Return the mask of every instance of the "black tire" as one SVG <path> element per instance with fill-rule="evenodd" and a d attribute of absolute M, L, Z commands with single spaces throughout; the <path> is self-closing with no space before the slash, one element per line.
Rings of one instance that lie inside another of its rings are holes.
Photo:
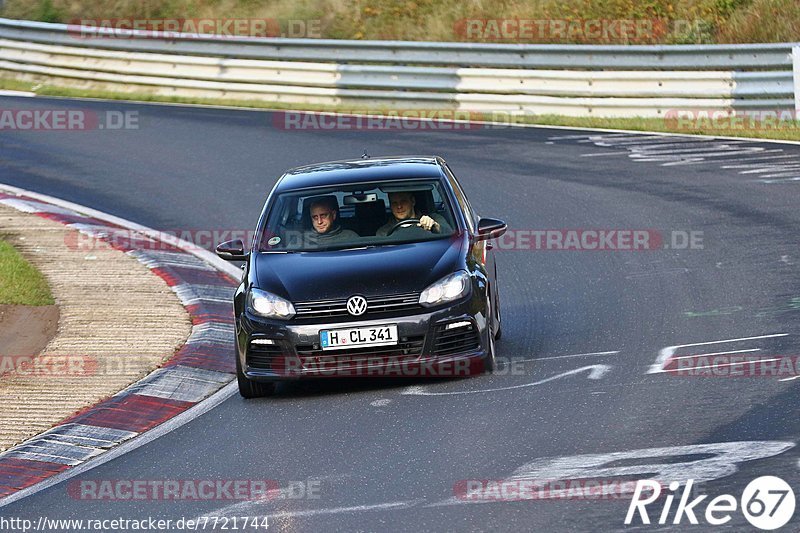
<path fill-rule="evenodd" d="M 272 395 L 275 391 L 276 387 L 276 383 L 266 383 L 249 380 L 243 373 L 237 349 L 236 360 L 236 366 L 237 382 L 240 395 L 246 399 L 250 399 L 264 397 Z"/>
<path fill-rule="evenodd" d="M 494 324 L 495 322 L 494 339 L 496 340 L 500 340 L 502 336 L 501 318 L 500 305 L 500 298 L 496 288 L 496 286 L 493 292 L 495 297 L 494 314 Z"/>
<path fill-rule="evenodd" d="M 487 298 L 487 307 L 489 307 L 489 311 L 487 314 L 489 320 L 489 324 L 487 324 L 487 339 L 488 341 L 487 354 L 484 359 L 484 373 L 490 374 L 495 370 L 497 365 L 495 349 L 495 343 L 496 333 L 493 333 L 494 321 L 494 315 L 493 308 L 491 304 L 491 298 Z"/>
<path fill-rule="evenodd" d="M 499 340 L 502 336 L 502 327 L 500 297 L 497 285 L 498 281 L 497 274 L 497 266 L 495 262 L 494 267 L 494 283 L 491 284 L 491 293 L 494 297 L 494 321 L 495 325 L 494 336 L 495 340 Z"/>
<path fill-rule="evenodd" d="M 500 295 L 497 291 L 497 287 L 492 286 L 492 291 L 490 294 L 494 295 L 494 316 L 491 318 L 494 323 L 494 340 L 499 341 L 503 334 L 503 329 L 500 324 Z"/>

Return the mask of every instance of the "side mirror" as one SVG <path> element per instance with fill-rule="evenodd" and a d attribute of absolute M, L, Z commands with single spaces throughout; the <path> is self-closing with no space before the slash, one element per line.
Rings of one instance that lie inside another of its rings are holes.
<path fill-rule="evenodd" d="M 242 261 L 247 260 L 247 255 L 244 250 L 244 245 L 241 239 L 234 239 L 236 240 L 227 241 L 220 244 L 216 247 L 216 253 L 221 259 L 229 261 Z"/>
<path fill-rule="evenodd" d="M 507 224 L 501 220 L 490 218 L 482 218 L 478 221 L 477 234 L 477 240 L 486 240 L 500 237 L 507 231 Z"/>

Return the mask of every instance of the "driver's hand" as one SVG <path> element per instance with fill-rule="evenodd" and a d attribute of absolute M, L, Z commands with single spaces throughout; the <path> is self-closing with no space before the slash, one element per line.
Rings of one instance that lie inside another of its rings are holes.
<path fill-rule="evenodd" d="M 423 215 L 420 219 L 419 226 L 428 231 L 434 230 L 438 231 L 440 225 L 433 219 L 427 215 Z"/>

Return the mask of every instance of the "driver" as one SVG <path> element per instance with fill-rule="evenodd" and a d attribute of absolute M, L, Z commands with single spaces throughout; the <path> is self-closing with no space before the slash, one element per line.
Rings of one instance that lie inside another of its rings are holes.
<path fill-rule="evenodd" d="M 444 218 L 437 214 L 418 216 L 415 210 L 416 200 L 412 192 L 396 192 L 388 194 L 392 215 L 388 222 L 379 228 L 376 232 L 376 236 L 387 236 L 390 230 L 401 221 L 412 219 L 419 219 L 419 223 L 415 225 L 433 233 L 446 233 L 452 230 Z"/>

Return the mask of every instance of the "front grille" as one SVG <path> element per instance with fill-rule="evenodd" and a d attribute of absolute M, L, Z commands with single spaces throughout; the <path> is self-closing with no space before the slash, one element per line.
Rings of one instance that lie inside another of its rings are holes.
<path fill-rule="evenodd" d="M 434 349 L 434 355 L 439 356 L 451 355 L 469 352 L 477 350 L 480 346 L 480 341 L 478 332 L 472 323 L 447 330 L 446 325 L 440 326 L 437 330 L 437 334 Z"/>
<path fill-rule="evenodd" d="M 367 297 L 367 311 L 362 315 L 358 318 L 379 314 L 400 311 L 408 311 L 421 309 L 419 303 L 419 293 L 409 293 L 397 295 Z M 324 300 L 294 303 L 297 318 L 322 318 L 350 316 L 346 308 L 347 299 L 338 299 L 334 300 Z"/>
<path fill-rule="evenodd" d="M 280 344 L 255 344 L 251 342 L 248 349 L 247 356 L 247 365 L 252 368 L 258 369 L 271 370 L 276 359 L 284 354 Z"/>
<path fill-rule="evenodd" d="M 358 360 L 360 355 L 362 359 L 376 358 L 410 358 L 419 357 L 422 353 L 424 342 L 424 336 L 414 336 L 410 337 L 403 337 L 397 345 L 389 346 L 378 346 L 342 349 L 343 350 L 325 350 L 317 349 L 312 345 L 297 345 L 297 353 L 304 367 L 312 366 L 322 358 L 330 363 L 331 358 L 341 357 L 350 360 Z"/>

